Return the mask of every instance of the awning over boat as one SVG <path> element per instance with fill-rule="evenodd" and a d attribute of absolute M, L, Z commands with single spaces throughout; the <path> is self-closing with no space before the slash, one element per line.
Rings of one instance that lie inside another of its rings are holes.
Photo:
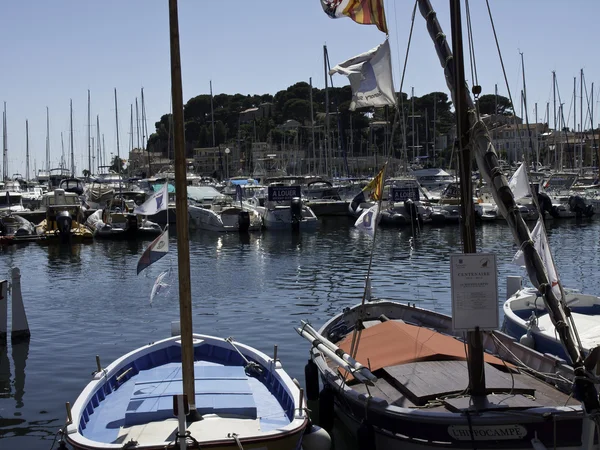
<path fill-rule="evenodd" d="M 395 321 L 386 321 L 363 330 L 360 338 L 358 351 L 355 359 L 365 366 L 370 367 L 371 372 L 386 367 L 420 361 L 441 360 L 466 360 L 466 344 L 451 336 L 440 333 L 430 329 Z M 353 334 L 349 335 L 336 345 L 349 354 Z M 484 354 L 485 361 L 493 365 L 504 366 L 503 361 L 493 355 Z"/>

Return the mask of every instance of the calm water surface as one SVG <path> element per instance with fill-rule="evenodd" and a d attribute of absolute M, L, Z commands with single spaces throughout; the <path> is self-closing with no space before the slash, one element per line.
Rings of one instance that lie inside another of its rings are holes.
<path fill-rule="evenodd" d="M 178 319 L 176 240 L 171 236 L 171 253 L 136 277 L 137 260 L 148 242 L 104 242 L 66 247 L 33 244 L 0 248 L 0 278 L 4 278 L 11 267 L 20 267 L 22 275 L 22 290 L 32 334 L 30 343 L 0 348 L 0 444 L 2 448 L 49 449 L 66 416 L 64 406 L 66 401 L 74 402 L 95 369 L 95 355 L 99 355 L 104 366 L 134 348 L 170 336 L 170 322 Z M 347 306 L 360 302 L 371 248 L 371 238 L 353 228 L 349 219 L 323 221 L 318 231 L 294 236 L 288 232 L 254 234 L 244 239 L 236 234 L 192 233 L 190 240 L 194 332 L 230 337 L 272 354 L 274 344 L 279 344 L 279 356 L 288 372 L 301 381 L 310 346 L 292 330 L 305 318 L 317 327 Z M 449 254 L 462 251 L 459 227 L 426 228 L 415 238 L 407 231 L 379 229 L 373 263 L 372 285 L 374 297 L 414 302 L 420 306 L 446 313 L 450 311 Z M 600 280 L 598 276 L 600 220 L 578 224 L 570 221 L 548 226 L 549 237 L 563 285 L 600 296 Z M 499 299 L 504 299 L 506 275 L 524 275 L 524 270 L 509 263 L 516 251 L 509 228 L 501 224 L 486 224 L 477 229 L 477 251 L 496 253 L 499 270 Z M 166 281 L 170 286 L 150 302 L 150 292 L 157 275 L 168 268 L 172 270 Z"/>

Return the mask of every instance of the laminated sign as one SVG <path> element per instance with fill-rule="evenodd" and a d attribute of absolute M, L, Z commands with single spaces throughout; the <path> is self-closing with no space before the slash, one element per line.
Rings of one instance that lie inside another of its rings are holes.
<path fill-rule="evenodd" d="M 454 330 L 473 330 L 477 327 L 482 330 L 490 329 L 497 329 L 499 325 L 499 317 L 497 291 L 497 279 L 496 258 L 494 254 L 474 253 L 476 254 L 458 254 L 450 256 L 451 270 L 452 318 Z"/>

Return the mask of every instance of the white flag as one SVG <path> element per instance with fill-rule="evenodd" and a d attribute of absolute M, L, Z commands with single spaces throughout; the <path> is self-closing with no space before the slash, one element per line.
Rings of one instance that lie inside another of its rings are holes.
<path fill-rule="evenodd" d="M 532 231 L 531 236 L 534 243 L 534 247 L 538 253 L 545 267 L 549 283 L 550 283 L 554 294 L 557 298 L 561 298 L 558 275 L 552 259 L 549 246 L 543 226 L 541 217 Z M 524 256 L 522 250 L 518 250 L 511 263 L 523 266 L 525 265 Z"/>
<path fill-rule="evenodd" d="M 134 214 L 145 215 L 153 215 L 162 210 L 166 210 L 168 206 L 168 182 L 165 182 L 160 190 L 156 192 L 141 205 L 134 208 Z"/>
<path fill-rule="evenodd" d="M 524 161 L 520 167 L 516 170 L 510 179 L 508 184 L 513 194 L 515 200 L 522 198 L 530 194 L 530 190 L 526 167 Z"/>
<path fill-rule="evenodd" d="M 377 202 L 375 205 L 368 209 L 362 212 L 362 213 L 356 221 L 354 226 L 359 229 L 367 232 L 372 235 L 373 235 L 376 226 L 379 218 L 379 205 Z"/>
<path fill-rule="evenodd" d="M 396 99 L 393 83 L 389 43 L 387 39 L 384 43 L 373 49 L 350 59 L 336 66 L 330 70 L 329 74 L 339 73 L 348 77 L 351 85 L 353 96 L 349 109 L 354 110 L 361 107 L 395 105 Z"/>

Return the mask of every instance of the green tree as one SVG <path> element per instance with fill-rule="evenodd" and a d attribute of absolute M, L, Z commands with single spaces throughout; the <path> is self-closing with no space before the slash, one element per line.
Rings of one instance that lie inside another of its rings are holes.
<path fill-rule="evenodd" d="M 110 170 L 111 170 L 117 173 L 123 173 L 124 171 L 124 160 L 119 158 L 118 156 L 114 156 L 114 157 L 111 163 Z"/>
<path fill-rule="evenodd" d="M 480 112 L 482 114 L 494 114 L 509 115 L 513 114 L 513 108 L 510 100 L 506 97 L 499 95 L 497 96 L 493 94 L 487 94 L 479 97 L 478 103 Z"/>

